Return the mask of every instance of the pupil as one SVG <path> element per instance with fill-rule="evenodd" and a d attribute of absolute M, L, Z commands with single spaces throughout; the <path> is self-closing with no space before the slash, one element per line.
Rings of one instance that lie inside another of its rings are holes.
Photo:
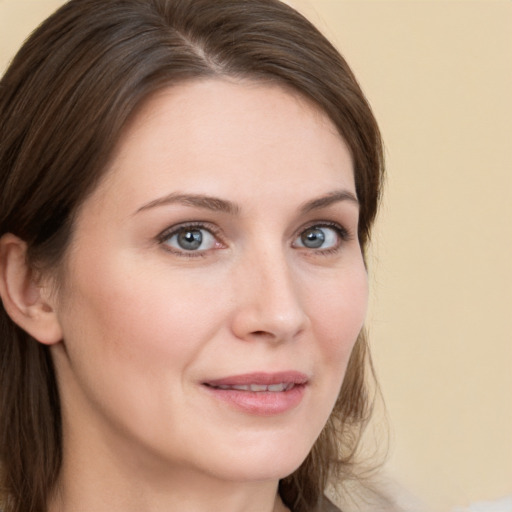
<path fill-rule="evenodd" d="M 178 243 L 180 247 L 186 250 L 193 250 L 198 249 L 201 245 L 203 237 L 200 230 L 187 230 L 179 233 L 178 238 Z"/>
<path fill-rule="evenodd" d="M 310 248 L 318 248 L 322 246 L 325 241 L 325 235 L 320 228 L 314 228 L 308 230 L 302 234 L 301 239 L 304 246 Z"/>

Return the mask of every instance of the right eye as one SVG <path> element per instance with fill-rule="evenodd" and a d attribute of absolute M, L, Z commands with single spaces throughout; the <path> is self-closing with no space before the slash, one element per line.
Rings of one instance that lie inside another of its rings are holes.
<path fill-rule="evenodd" d="M 160 238 L 161 243 L 167 246 L 172 252 L 179 253 L 186 255 L 199 255 L 204 252 L 216 248 L 219 244 L 213 233 L 208 229 L 202 226 L 197 226 L 181 226 L 173 230 L 165 232 Z"/>

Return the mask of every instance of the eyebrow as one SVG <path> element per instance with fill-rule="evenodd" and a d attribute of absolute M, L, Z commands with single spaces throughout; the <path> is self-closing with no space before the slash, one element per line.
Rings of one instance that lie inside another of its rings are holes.
<path fill-rule="evenodd" d="M 200 194 L 192 194 L 172 193 L 163 197 L 153 200 L 139 208 L 136 213 L 152 208 L 160 206 L 178 203 L 187 206 L 197 207 L 214 211 L 227 213 L 232 215 L 236 215 L 240 212 L 240 208 L 237 204 L 227 200 Z"/>
<path fill-rule="evenodd" d="M 179 204 L 206 209 L 212 211 L 226 213 L 232 215 L 236 215 L 240 213 L 241 207 L 237 204 L 231 201 L 215 197 L 199 194 L 172 193 L 149 202 L 140 207 L 135 213 L 161 206 L 175 204 Z M 356 196 L 352 192 L 345 190 L 338 190 L 307 202 L 300 206 L 299 210 L 303 214 L 320 209 L 325 208 L 335 203 L 343 201 L 348 201 L 354 203 L 359 207 L 359 202 Z"/>
<path fill-rule="evenodd" d="M 344 201 L 348 201 L 355 204 L 359 207 L 359 201 L 356 196 L 351 192 L 347 190 L 337 190 L 339 191 L 334 191 L 324 196 L 312 200 L 307 202 L 301 206 L 300 210 L 302 214 L 308 213 L 312 211 L 320 209 L 325 208 L 335 203 Z"/>

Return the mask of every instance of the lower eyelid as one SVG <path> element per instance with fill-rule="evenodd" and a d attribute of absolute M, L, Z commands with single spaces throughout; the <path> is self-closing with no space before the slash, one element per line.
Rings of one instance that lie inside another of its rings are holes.
<path fill-rule="evenodd" d="M 194 222 L 190 223 L 184 223 L 173 226 L 164 231 L 156 237 L 157 243 L 167 252 L 179 257 L 186 258 L 190 258 L 207 257 L 211 252 L 225 247 L 225 246 L 220 235 L 220 229 L 206 223 L 198 222 Z M 195 250 L 182 248 L 177 245 L 172 245 L 168 243 L 170 239 L 178 235 L 182 232 L 188 230 L 206 231 L 213 240 L 212 246 L 204 249 L 199 249 Z"/>
<path fill-rule="evenodd" d="M 160 245 L 164 246 L 165 250 L 179 256 L 192 258 L 197 257 L 206 257 L 210 251 L 227 247 L 223 241 L 220 234 L 220 229 L 205 223 L 193 223 L 188 224 L 186 223 L 171 227 L 157 236 L 157 240 Z M 336 234 L 337 240 L 333 246 L 326 247 L 312 248 L 302 245 L 295 246 L 300 249 L 305 249 L 309 252 L 315 253 L 319 255 L 326 254 L 332 254 L 339 251 L 344 242 L 348 242 L 354 238 L 352 231 L 338 224 L 318 222 L 310 225 L 300 231 L 294 240 L 300 239 L 301 235 L 309 229 L 319 228 L 332 230 Z M 177 235 L 182 231 L 187 230 L 205 230 L 214 240 L 212 248 L 193 250 L 189 250 L 172 246 L 166 243 L 171 238 Z"/>
<path fill-rule="evenodd" d="M 315 223 L 301 230 L 296 237 L 295 240 L 300 239 L 303 234 L 304 233 L 309 230 L 316 229 L 324 229 L 332 231 L 339 240 L 339 246 L 342 242 L 349 241 L 352 237 L 351 233 L 346 229 L 340 225 L 336 224 Z M 314 250 L 318 252 L 322 251 L 321 247 L 317 248 L 319 249 L 309 248 L 302 245 L 298 247 L 304 247 L 308 249 Z"/>

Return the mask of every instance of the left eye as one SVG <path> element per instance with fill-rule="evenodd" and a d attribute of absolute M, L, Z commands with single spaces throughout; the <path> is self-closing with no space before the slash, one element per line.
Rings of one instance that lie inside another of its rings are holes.
<path fill-rule="evenodd" d="M 177 251 L 196 252 L 205 251 L 214 248 L 216 243 L 216 239 L 211 232 L 204 228 L 194 227 L 184 227 L 179 229 L 165 238 L 164 243 Z"/>
<path fill-rule="evenodd" d="M 339 244 L 341 236 L 339 230 L 333 227 L 323 226 L 311 226 L 302 232 L 297 238 L 293 244 L 299 247 L 304 247 L 310 249 L 329 249 L 336 248 Z"/>

